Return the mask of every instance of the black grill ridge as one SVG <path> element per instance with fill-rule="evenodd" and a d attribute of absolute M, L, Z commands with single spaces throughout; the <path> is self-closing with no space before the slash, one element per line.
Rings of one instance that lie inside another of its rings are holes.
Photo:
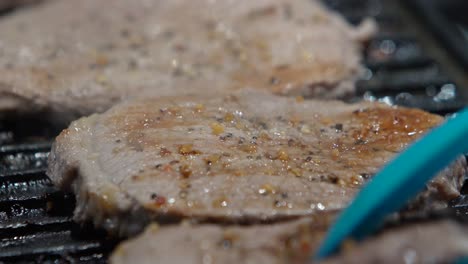
<path fill-rule="evenodd" d="M 108 255 L 115 245 L 116 241 L 108 239 L 106 233 L 88 226 L 83 226 L 73 222 L 72 215 L 75 205 L 74 196 L 58 190 L 52 183 L 45 173 L 47 156 L 50 149 L 52 140 L 54 135 L 30 135 L 40 139 L 35 142 L 21 143 L 14 141 L 14 137 L 17 133 L 14 129 L 8 130 L 6 125 L 0 121 L 0 134 L 10 135 L 10 141 L 0 146 L 0 263 L 106 263 Z"/>
<path fill-rule="evenodd" d="M 47 156 L 57 129 L 48 127 L 43 122 L 30 124 L 31 117 L 0 121 L 0 262 L 11 263 L 19 262 L 24 263 L 106 263 L 108 255 L 115 246 L 117 241 L 110 240 L 103 231 L 76 224 L 72 219 L 72 214 L 75 203 L 73 195 L 61 192 L 54 186 L 45 174 Z M 360 100 L 364 97 L 369 100 L 379 100 L 389 103 L 419 108 L 442 115 L 453 113 L 467 104 L 459 96 L 459 86 L 446 76 L 441 67 L 421 46 L 419 41 L 408 35 L 399 14 L 386 6 L 390 1 L 378 0 L 323 0 L 329 7 L 341 13 L 352 23 L 357 23 L 370 14 L 380 25 L 381 33 L 368 43 L 364 56 L 367 69 L 366 78 L 358 82 L 358 98 L 350 98 L 349 101 Z M 467 221 L 468 196 L 462 196 L 452 203 L 452 209 L 437 216 L 456 216 Z M 468 187 L 464 187 L 463 193 L 468 195 Z"/>

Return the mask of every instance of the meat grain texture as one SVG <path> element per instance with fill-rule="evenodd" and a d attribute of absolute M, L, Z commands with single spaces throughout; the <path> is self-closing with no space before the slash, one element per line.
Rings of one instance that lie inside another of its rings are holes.
<path fill-rule="evenodd" d="M 235 94 L 215 97 L 187 96 L 148 99 L 123 103 L 102 114 L 95 114 L 76 121 L 57 138 L 50 153 L 48 176 L 63 189 L 72 191 L 77 195 L 76 221 L 92 220 L 97 225 L 124 236 L 139 232 L 149 221 L 172 222 L 187 218 L 203 222 L 244 223 L 270 222 L 341 209 L 345 207 L 362 185 L 388 161 L 428 130 L 442 122 L 444 118 L 421 111 L 372 103 L 347 104 L 336 101 L 329 102 L 282 97 L 254 90 L 244 90 Z M 427 185 L 427 190 L 412 204 L 413 208 L 438 208 L 446 206 L 446 201 L 458 196 L 465 171 L 466 160 L 462 157 Z"/>
<path fill-rule="evenodd" d="M 360 73 L 360 42 L 369 37 L 376 27 L 369 21 L 356 28 L 349 25 L 340 17 L 322 7 L 317 1 L 305 0 L 214 1 L 208 0 L 173 0 L 169 1 L 147 0 L 91 0 L 50 0 L 34 8 L 18 12 L 0 22 L 0 111 L 32 112 L 43 111 L 50 114 L 49 119 L 61 121 L 70 121 L 80 116 L 104 111 L 117 102 L 128 98 L 196 93 L 205 94 L 248 87 L 268 90 L 281 94 L 297 94 L 326 98 L 338 97 L 353 92 L 354 82 Z"/>
<path fill-rule="evenodd" d="M 224 227 L 212 225 L 191 225 L 187 224 L 173 227 L 159 227 L 155 225 L 149 226 L 142 235 L 127 241 L 118 246 L 110 258 L 111 263 L 115 264 L 132 263 L 153 263 L 154 259 L 159 263 L 233 263 L 307 263 L 308 259 L 318 247 L 332 217 L 327 217 L 296 221 L 285 224 L 276 224 L 268 226 L 233 227 Z M 468 228 L 453 221 L 447 220 L 416 224 L 389 230 L 360 244 L 348 242 L 341 253 L 320 263 L 327 264 L 343 263 L 348 264 L 375 263 L 387 263 L 391 264 L 402 263 L 451 263 L 463 256 L 468 255 Z"/>

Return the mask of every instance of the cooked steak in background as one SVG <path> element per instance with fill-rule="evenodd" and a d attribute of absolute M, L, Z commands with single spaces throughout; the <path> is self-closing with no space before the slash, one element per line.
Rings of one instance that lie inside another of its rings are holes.
<path fill-rule="evenodd" d="M 323 262 L 324 264 L 345 263 L 353 263 L 357 264 L 364 263 L 454 263 L 459 258 L 468 255 L 468 227 L 449 220 L 443 221 L 436 221 L 431 223 L 417 224 L 398 228 L 394 230 L 389 230 L 374 238 L 371 238 L 359 245 L 351 245 L 342 253 L 338 256 Z"/>
<path fill-rule="evenodd" d="M 160 263 L 238 263 L 306 263 L 307 257 L 313 254 L 319 245 L 331 219 L 329 216 L 322 218 L 317 217 L 312 220 L 304 220 L 282 224 L 276 224 L 265 226 L 237 227 L 226 227 L 210 225 L 184 225 L 167 227 L 149 226 L 143 234 L 120 245 L 114 252 L 110 259 L 112 264 L 136 263 L 153 263 L 155 259 Z M 468 254 L 468 228 L 455 222 L 447 220 L 417 224 L 391 229 L 360 244 L 347 243 L 343 252 L 321 263 L 327 264 L 338 263 L 448 263 Z"/>
<path fill-rule="evenodd" d="M 0 24 L 0 111 L 41 112 L 53 114 L 47 118 L 63 121 L 70 121 L 76 117 L 106 110 L 115 103 L 127 98 L 195 93 L 205 94 L 247 87 L 271 90 L 280 94 L 297 94 L 327 98 L 338 97 L 353 91 L 354 83 L 360 72 L 360 43 L 371 35 L 375 28 L 374 24 L 368 21 L 358 28 L 348 25 L 340 16 L 328 11 L 314 0 L 209 1 L 175 0 L 171 1 L 141 0 L 114 0 L 110 2 L 103 0 L 57 0 L 47 2 L 34 8 L 22 10 L 2 20 Z"/>
<path fill-rule="evenodd" d="M 77 120 L 56 139 L 49 157 L 48 175 L 63 190 L 71 190 L 77 195 L 76 221 L 92 220 L 97 225 L 124 236 L 136 233 L 151 220 L 174 221 L 188 217 L 202 221 L 233 223 L 268 222 L 344 208 L 366 180 L 409 144 L 429 129 L 441 123 L 444 118 L 418 110 L 402 108 L 367 102 L 348 104 L 336 101 L 303 100 L 272 95 L 266 92 L 245 89 L 241 92 L 224 96 L 196 96 L 156 98 L 123 103 L 105 112 Z M 427 190 L 410 206 L 416 208 L 438 208 L 446 206 L 446 201 L 458 197 L 466 167 L 466 158 L 462 157 L 427 185 Z"/>
<path fill-rule="evenodd" d="M 217 225 L 198 225 L 182 224 L 177 226 L 161 227 L 154 225 L 150 225 L 143 234 L 119 245 L 110 258 L 110 263 L 116 264 L 133 263 L 154 263 L 156 259 L 158 263 L 185 263 L 189 264 L 204 263 L 269 263 L 273 264 L 280 263 L 305 263 L 309 255 L 319 244 L 331 220 L 331 216 L 321 216 L 314 219 L 305 219 L 284 223 L 244 227 L 229 227 Z"/>

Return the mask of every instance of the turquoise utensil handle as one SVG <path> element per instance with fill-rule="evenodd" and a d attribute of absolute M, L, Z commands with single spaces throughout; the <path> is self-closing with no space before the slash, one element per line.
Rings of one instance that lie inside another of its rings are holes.
<path fill-rule="evenodd" d="M 464 256 L 460 257 L 453 262 L 453 264 L 468 264 L 468 256 Z"/>
<path fill-rule="evenodd" d="M 388 214 L 398 211 L 406 204 L 408 200 L 417 195 L 425 186 L 427 182 L 464 152 L 468 151 L 468 109 L 464 109 L 448 120 L 441 126 L 434 129 L 415 143 L 390 163 L 379 173 L 361 190 L 348 208 L 342 212 L 337 221 L 330 229 L 322 245 L 316 255 L 316 259 L 324 258 L 337 250 L 344 239 L 351 237 L 359 240 L 375 230 L 383 221 Z"/>

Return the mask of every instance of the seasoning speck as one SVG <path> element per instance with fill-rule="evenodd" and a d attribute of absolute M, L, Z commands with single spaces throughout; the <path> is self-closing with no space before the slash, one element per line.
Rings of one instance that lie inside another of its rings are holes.
<path fill-rule="evenodd" d="M 201 152 L 193 149 L 193 145 L 191 144 L 186 144 L 179 146 L 179 153 L 183 155 L 194 155 L 201 154 Z"/>
<path fill-rule="evenodd" d="M 217 122 L 214 122 L 211 124 L 212 134 L 217 135 L 219 135 L 224 132 L 224 126 L 221 124 Z"/>
<path fill-rule="evenodd" d="M 179 171 L 181 175 L 185 178 L 187 178 L 191 176 L 192 175 L 192 171 L 188 165 L 183 165 L 179 167 Z"/>

